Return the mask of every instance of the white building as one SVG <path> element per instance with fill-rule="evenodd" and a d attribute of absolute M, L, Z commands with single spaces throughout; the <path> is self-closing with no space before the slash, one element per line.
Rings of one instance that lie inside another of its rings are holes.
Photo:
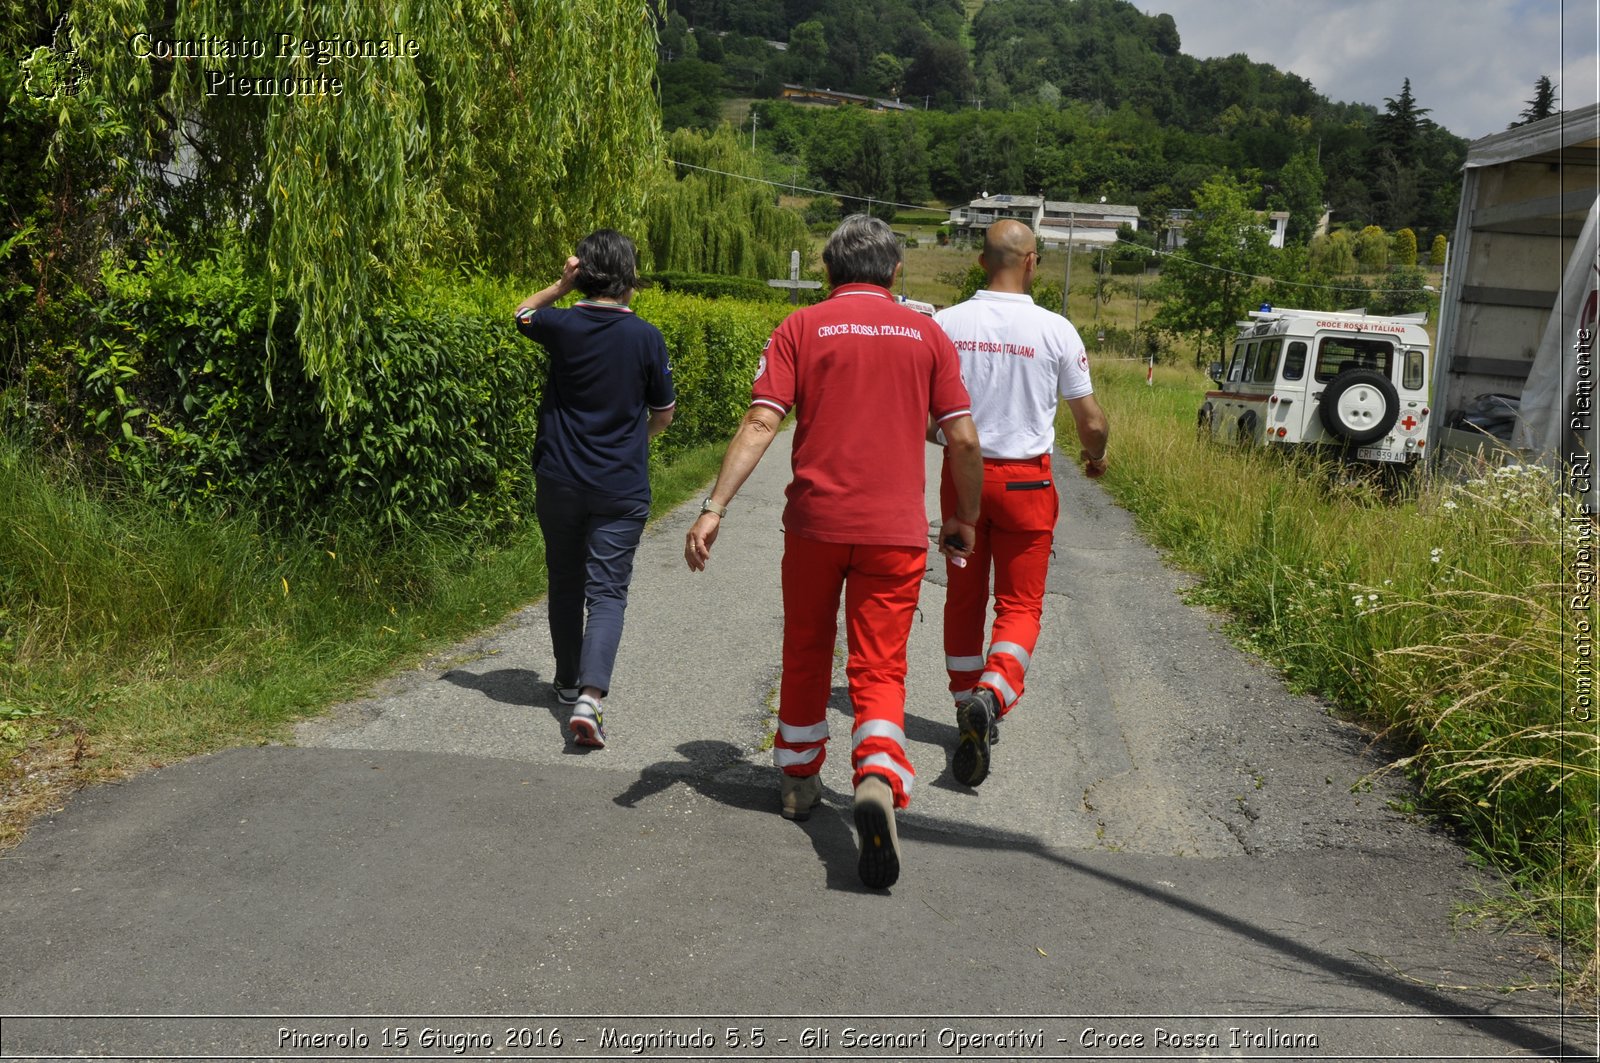
<path fill-rule="evenodd" d="M 1166 233 L 1162 245 L 1163 250 L 1172 251 L 1185 245 L 1184 230 L 1194 217 L 1195 210 L 1172 210 L 1168 216 Z M 1290 215 L 1284 211 L 1256 212 L 1262 227 L 1269 232 L 1269 246 L 1280 249 L 1285 246 L 1287 225 Z"/>
<path fill-rule="evenodd" d="M 1044 208 L 1042 224 L 1035 230 L 1047 246 L 1065 247 L 1069 243 L 1076 248 L 1084 245 L 1103 246 L 1115 243 L 1119 227 L 1126 225 L 1136 232 L 1139 221 L 1138 209 L 1134 206 L 1102 203 L 1091 204 L 1066 201 L 1047 201 Z"/>
<path fill-rule="evenodd" d="M 1074 246 L 1107 245 L 1115 242 L 1117 230 L 1122 224 L 1138 229 L 1139 214 L 1136 207 L 1125 205 L 1079 203 L 1067 201 L 1047 201 L 1041 196 L 1001 194 L 981 197 L 951 211 L 948 223 L 953 235 L 960 237 L 981 237 L 990 224 L 1003 219 L 1017 220 L 1027 225 L 1047 246 L 1062 247 L 1071 242 Z"/>

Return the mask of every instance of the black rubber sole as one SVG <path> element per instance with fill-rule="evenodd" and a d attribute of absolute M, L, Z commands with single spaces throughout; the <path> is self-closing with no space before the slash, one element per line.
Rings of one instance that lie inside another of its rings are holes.
<path fill-rule="evenodd" d="M 951 762 L 952 774 L 958 782 L 970 787 L 976 787 L 986 779 L 990 768 L 990 722 L 985 713 L 972 714 L 964 703 L 957 711 L 959 732 L 958 743 Z M 972 720 L 974 715 L 985 717 L 977 721 Z"/>
<path fill-rule="evenodd" d="M 873 802 L 861 802 L 854 807 L 854 820 L 860 841 L 859 876 L 863 884 L 872 889 L 887 889 L 897 881 L 900 870 L 900 862 L 888 816 L 883 807 Z"/>

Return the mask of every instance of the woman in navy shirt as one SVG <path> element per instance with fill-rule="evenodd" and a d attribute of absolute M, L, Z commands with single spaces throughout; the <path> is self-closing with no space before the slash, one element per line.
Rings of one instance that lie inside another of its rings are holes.
<path fill-rule="evenodd" d="M 518 330 L 544 347 L 550 359 L 533 457 L 536 486 L 536 513 L 545 542 L 548 585 L 548 611 L 555 661 L 554 687 L 559 700 L 574 707 L 568 726 L 576 744 L 603 749 L 606 741 L 601 700 L 607 695 L 620 638 L 634 558 L 649 511 L 648 440 L 671 424 L 675 398 L 666 346 L 659 330 L 635 316 L 628 306 L 638 282 L 634 243 L 615 230 L 601 229 L 584 238 L 567 260 L 560 280 L 526 299 L 515 312 Z M 568 310 L 552 307 L 575 288 L 584 296 Z"/>

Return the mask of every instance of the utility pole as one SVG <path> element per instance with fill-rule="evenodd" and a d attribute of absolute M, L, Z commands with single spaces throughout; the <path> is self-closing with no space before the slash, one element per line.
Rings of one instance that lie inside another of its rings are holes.
<path fill-rule="evenodd" d="M 1104 251 L 1102 247 L 1099 252 L 1099 265 L 1096 271 L 1097 275 L 1096 280 L 1093 318 L 1096 323 L 1098 322 L 1100 304 L 1103 298 L 1105 281 L 1104 270 Z"/>
<path fill-rule="evenodd" d="M 1071 276 L 1073 242 L 1075 238 L 1075 212 L 1069 212 L 1069 238 L 1066 248 L 1066 261 L 1061 313 L 1063 317 L 1069 317 L 1068 310 Z"/>
<path fill-rule="evenodd" d="M 752 108 L 752 130 L 751 149 L 754 153 L 756 146 L 756 132 L 758 121 L 758 113 Z"/>

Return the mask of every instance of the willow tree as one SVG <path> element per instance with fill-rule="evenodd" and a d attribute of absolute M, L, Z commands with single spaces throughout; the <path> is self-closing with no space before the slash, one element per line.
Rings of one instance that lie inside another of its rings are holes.
<path fill-rule="evenodd" d="M 809 240 L 804 220 L 798 212 L 778 205 L 778 189 L 761 181 L 759 162 L 726 125 L 711 134 L 681 128 L 672 134 L 668 146 L 671 163 L 653 187 L 643 230 L 650 262 L 657 271 L 721 274 L 769 279 L 787 275 L 790 251 L 808 252 Z"/>
<path fill-rule="evenodd" d="M 647 0 L 453 0 L 405 5 L 365 1 L 262 0 L 243 6 L 216 0 L 99 0 L 70 5 L 71 43 L 82 68 L 84 91 L 62 102 L 58 136 L 67 138 L 90 100 L 122 133 L 103 149 L 107 166 L 135 171 L 138 179 L 126 206 L 172 241 L 203 247 L 221 232 L 236 230 L 264 268 L 275 304 L 295 307 L 303 368 L 320 382 L 329 408 L 342 409 L 357 378 L 352 369 L 369 350 L 370 311 L 423 266 L 465 264 L 509 276 L 549 272 L 583 232 L 600 224 L 631 225 L 641 213 L 648 175 L 659 169 L 660 133 L 653 91 L 654 31 Z"/>

